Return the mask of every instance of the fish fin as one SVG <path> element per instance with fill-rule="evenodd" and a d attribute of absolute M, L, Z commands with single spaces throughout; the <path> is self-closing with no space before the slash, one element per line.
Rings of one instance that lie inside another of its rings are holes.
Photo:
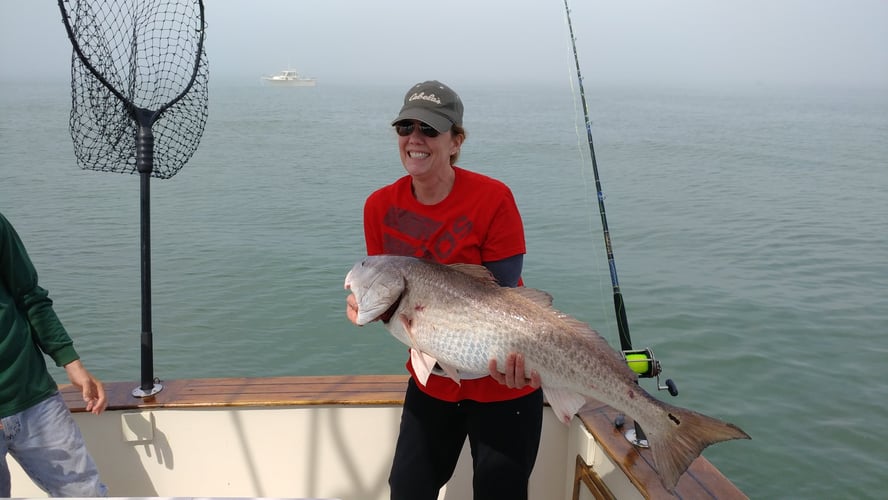
<path fill-rule="evenodd" d="M 422 386 L 426 386 L 428 380 L 431 374 L 433 368 L 437 362 L 435 358 L 414 348 L 410 348 L 410 355 L 411 363 L 417 378 Z"/>
<path fill-rule="evenodd" d="M 482 281 L 485 281 L 496 284 L 497 280 L 496 279 L 489 269 L 482 265 L 461 263 L 454 263 L 447 266 Z"/>
<path fill-rule="evenodd" d="M 508 289 L 544 307 L 551 307 L 553 303 L 553 296 L 547 292 L 535 288 L 519 287 L 511 288 Z"/>
<path fill-rule="evenodd" d="M 575 332 L 583 336 L 594 345 L 598 346 L 603 352 L 620 359 L 622 355 L 618 353 L 603 336 L 586 323 L 575 318 L 563 312 L 552 309 L 557 317 L 563 321 Z"/>
<path fill-rule="evenodd" d="M 586 398 L 576 392 L 560 388 L 549 388 L 543 387 L 543 392 L 546 400 L 552 408 L 559 420 L 565 424 L 569 424 L 572 418 L 586 403 Z"/>
<path fill-rule="evenodd" d="M 447 376 L 457 384 L 460 385 L 460 376 L 458 370 L 449 365 L 443 363 L 439 361 L 437 361 L 438 366 L 442 368 Z"/>
<path fill-rule="evenodd" d="M 398 319 L 401 323 L 405 332 L 411 343 L 415 349 L 415 339 L 413 335 L 412 328 L 412 319 L 403 313 L 399 315 Z"/>
<path fill-rule="evenodd" d="M 412 345 L 410 349 L 410 359 L 415 375 L 422 386 L 426 386 L 429 377 L 437 361 L 435 358 L 419 350 L 416 345 L 412 330 L 412 322 L 410 318 L 403 314 L 399 314 L 399 319 Z"/>
<path fill-rule="evenodd" d="M 680 477 L 707 446 L 719 442 L 736 439 L 750 439 L 749 435 L 735 425 L 686 409 L 662 403 L 664 411 L 663 417 L 657 421 L 639 420 L 648 438 L 655 464 L 664 487 L 672 493 Z"/>
<path fill-rule="evenodd" d="M 596 336 L 600 337 L 600 334 L 589 326 L 588 324 L 577 319 L 567 314 L 560 311 L 555 311 L 557 316 L 564 321 L 570 326 L 574 329 L 580 332 L 584 333 L 589 334 L 590 332 Z"/>
<path fill-rule="evenodd" d="M 418 352 L 422 352 L 418 345 L 412 329 L 413 323 L 413 319 L 402 313 L 399 315 L 399 319 L 402 325 L 407 337 L 409 341 L 409 346 L 414 350 Z M 433 362 L 431 366 L 434 366 L 434 362 Z"/>

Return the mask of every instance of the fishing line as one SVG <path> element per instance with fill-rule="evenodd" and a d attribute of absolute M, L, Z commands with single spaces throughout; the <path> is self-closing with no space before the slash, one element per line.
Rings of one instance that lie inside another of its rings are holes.
<path fill-rule="evenodd" d="M 619 339 L 622 351 L 632 350 L 632 345 L 624 303 L 618 279 L 610 234 L 605 207 L 604 200 L 595 152 L 590 120 L 576 45 L 576 39 L 573 31 L 568 2 L 564 0 L 564 4 L 575 66 L 580 97 L 584 118 L 586 133 L 591 160 L 600 217 L 613 293 Z"/>
<path fill-rule="evenodd" d="M 661 387 L 659 383 L 660 364 L 654 357 L 650 349 L 633 350 L 624 301 L 617 274 L 610 232 L 607 219 L 601 182 L 595 152 L 588 107 L 584 89 L 582 76 L 568 2 L 564 0 L 564 5 L 569 33 L 582 109 L 594 180 L 598 206 L 613 294 L 614 307 L 621 349 L 631 369 L 641 377 L 657 377 L 657 389 L 667 389 L 672 396 L 677 395 L 677 389 L 672 380 L 666 380 L 666 386 Z M 636 426 L 640 439 L 644 439 L 640 429 Z"/>
<path fill-rule="evenodd" d="M 582 141 L 578 124 L 580 116 L 578 110 L 580 106 L 578 99 L 578 92 L 575 86 L 573 69 L 569 64 L 566 68 L 567 74 L 567 79 L 573 101 L 574 118 L 573 122 L 575 131 L 578 160 L 580 164 L 580 174 L 583 184 L 585 214 L 589 215 L 587 220 L 589 233 L 593 235 L 597 230 L 594 221 L 589 193 L 589 181 L 586 169 L 592 167 L 587 165 L 588 161 L 587 156 L 582 153 L 585 145 Z M 605 286 L 601 271 L 600 258 L 597 245 L 593 244 L 590 248 L 592 254 L 593 274 L 598 285 L 598 296 L 602 298 L 605 296 Z M 605 302 L 602 300 L 598 302 L 601 308 L 601 318 L 609 318 L 610 316 L 605 306 Z M 605 327 L 610 335 L 612 331 L 609 320 Z M 567 49 L 569 54 L 572 50 L 570 40 L 568 40 Z M 569 18 L 565 18 L 566 26 Z"/>

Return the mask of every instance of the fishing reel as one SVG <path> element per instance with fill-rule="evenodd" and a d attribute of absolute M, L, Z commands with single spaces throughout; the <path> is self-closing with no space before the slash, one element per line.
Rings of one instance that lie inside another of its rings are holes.
<path fill-rule="evenodd" d="M 651 349 L 634 349 L 622 351 L 622 354 L 630 369 L 642 378 L 657 378 L 657 390 L 667 390 L 671 396 L 678 396 L 678 391 L 676 385 L 671 379 L 666 379 L 665 385 L 660 385 L 659 375 L 662 371 L 660 363 L 655 357 Z M 627 430 L 624 434 L 625 438 L 636 447 L 643 448 L 649 448 L 649 443 L 646 436 L 638 423 L 636 421 L 633 427 Z M 621 413 L 615 418 L 614 423 L 616 428 L 621 429 L 625 424 L 625 415 Z"/>
<path fill-rule="evenodd" d="M 623 356 L 630 369 L 642 378 L 657 378 L 657 390 L 667 390 L 672 397 L 677 396 L 678 392 L 676 384 L 670 379 L 665 379 L 665 385 L 660 384 L 659 375 L 662 371 L 660 363 L 654 356 L 652 349 L 635 349 L 622 351 Z"/>

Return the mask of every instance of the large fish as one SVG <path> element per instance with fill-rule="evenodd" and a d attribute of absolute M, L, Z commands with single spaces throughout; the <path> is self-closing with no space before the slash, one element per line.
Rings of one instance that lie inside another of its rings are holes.
<path fill-rule="evenodd" d="M 648 438 L 657 470 L 665 487 L 672 492 L 681 475 L 706 446 L 717 442 L 750 437 L 736 426 L 690 410 L 670 405 L 653 397 L 638 385 L 636 375 L 621 356 L 596 332 L 584 323 L 552 308 L 550 295 L 536 289 L 499 287 L 485 268 L 471 265 L 444 265 L 411 257 L 393 256 L 369 256 L 355 264 L 346 277 L 344 286 L 354 293 L 358 306 L 357 324 L 362 325 L 381 318 L 392 335 L 411 348 L 413 364 L 421 383 L 425 383 L 436 362 L 454 381 L 487 373 L 489 360 L 495 358 L 499 366 L 504 366 L 507 354 L 515 352 L 523 354 L 528 377 L 531 369 L 538 371 L 546 400 L 565 424 L 591 398 L 607 404 L 639 422 Z"/>

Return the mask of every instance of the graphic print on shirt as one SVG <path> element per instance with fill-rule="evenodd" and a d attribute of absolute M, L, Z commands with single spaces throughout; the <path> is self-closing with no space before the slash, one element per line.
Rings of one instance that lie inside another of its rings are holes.
<path fill-rule="evenodd" d="M 385 233 L 383 240 L 384 253 L 400 255 L 409 255 L 439 261 L 445 261 L 458 246 L 459 242 L 471 233 L 472 223 L 466 216 L 458 216 L 449 227 L 445 227 L 444 223 L 399 207 L 390 207 L 383 218 L 383 225 L 397 234 Z"/>

